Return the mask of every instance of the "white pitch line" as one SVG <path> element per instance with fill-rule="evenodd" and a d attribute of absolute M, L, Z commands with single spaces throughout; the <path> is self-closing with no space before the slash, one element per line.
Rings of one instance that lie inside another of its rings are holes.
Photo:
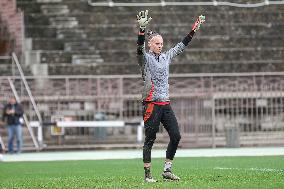
<path fill-rule="evenodd" d="M 236 168 L 220 167 L 216 167 L 212 169 L 223 170 L 233 170 L 246 171 L 250 171 L 265 172 L 284 172 L 284 169 L 280 169 L 264 168 Z"/>
<path fill-rule="evenodd" d="M 6 162 L 25 161 L 50 161 L 73 160 L 92 160 L 115 159 L 141 159 L 143 154 L 142 153 L 142 149 L 137 149 L 135 150 L 99 150 L 85 151 L 53 152 L 38 152 L 24 153 L 16 155 L 12 155 L 6 154 L 3 155 L 2 161 Z M 175 157 L 221 157 L 244 156 L 284 156 L 284 147 L 263 147 L 261 148 L 234 148 L 202 149 L 178 149 Z M 152 149 L 152 158 L 164 158 L 166 154 L 166 149 Z"/>

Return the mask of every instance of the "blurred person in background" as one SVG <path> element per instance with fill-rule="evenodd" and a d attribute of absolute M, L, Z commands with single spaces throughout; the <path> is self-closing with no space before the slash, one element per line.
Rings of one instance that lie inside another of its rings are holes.
<path fill-rule="evenodd" d="M 180 178 L 172 173 L 172 164 L 181 136 L 179 130 L 178 123 L 170 104 L 168 79 L 169 75 L 169 66 L 173 58 L 180 54 L 184 50 L 191 40 L 195 33 L 200 27 L 200 26 L 205 20 L 205 16 L 200 15 L 192 27 L 191 31 L 186 35 L 182 41 L 178 43 L 172 48 L 165 52 L 162 52 L 163 44 L 163 39 L 160 34 L 152 31 L 147 31 L 149 52 L 146 52 L 145 47 L 145 39 L 146 27 L 152 18 L 148 16 L 148 10 L 145 11 L 140 11 L 136 18 L 139 25 L 139 30 L 137 44 L 137 53 L 138 63 L 141 68 L 143 82 L 144 82 L 142 97 L 145 138 L 143 149 L 143 157 L 145 177 L 145 182 L 156 182 L 158 181 L 151 176 L 151 153 L 152 147 L 156 138 L 156 134 L 159 130 L 159 128 L 161 122 L 169 134 L 170 140 L 167 148 L 164 169 L 162 175 L 163 179 L 174 180 L 178 181 Z"/>
<path fill-rule="evenodd" d="M 22 122 L 23 110 L 21 104 L 18 103 L 14 97 L 10 97 L 8 101 L 8 104 L 5 105 L 3 111 L 2 121 L 6 123 L 7 124 L 8 132 L 8 153 L 12 154 L 16 152 L 17 153 L 21 153 L 22 145 L 23 141 L 22 136 Z M 16 151 L 14 151 L 14 147 L 13 143 L 14 141 L 14 137 L 16 137 L 16 141 L 17 147 Z"/>

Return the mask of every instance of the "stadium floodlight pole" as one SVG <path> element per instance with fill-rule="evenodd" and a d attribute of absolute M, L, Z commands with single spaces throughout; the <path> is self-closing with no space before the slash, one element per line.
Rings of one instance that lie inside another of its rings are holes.
<path fill-rule="evenodd" d="M 265 0 L 261 2 L 257 3 L 248 3 L 246 4 L 229 2 L 219 1 L 215 0 L 206 2 L 168 2 L 164 0 L 161 0 L 161 2 L 145 3 L 116 3 L 111 0 L 104 2 L 93 2 L 92 0 L 88 0 L 88 4 L 91 6 L 99 6 L 118 7 L 131 7 L 154 6 L 229 6 L 243 8 L 252 8 L 265 6 L 272 5 L 284 5 L 284 0 L 280 1 L 273 1 Z"/>

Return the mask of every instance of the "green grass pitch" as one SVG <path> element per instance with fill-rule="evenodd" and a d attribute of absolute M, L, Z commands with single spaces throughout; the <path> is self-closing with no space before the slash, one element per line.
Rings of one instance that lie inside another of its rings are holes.
<path fill-rule="evenodd" d="M 59 188 L 116 188 L 120 189 L 127 188 L 198 188 L 243 188 L 258 188 L 273 188 L 277 189 L 284 188 L 284 156 L 264 156 L 260 157 L 232 157 L 176 158 L 174 162 L 173 172 L 182 178 L 180 182 L 169 182 L 161 180 L 161 173 L 163 166 L 163 159 L 153 159 L 152 164 L 152 173 L 155 178 L 159 179 L 159 183 L 143 183 L 143 164 L 141 159 L 121 160 L 72 161 L 36 162 L 0 162 L 0 189 L 25 188 L 29 189 L 36 188 L 48 188 L 52 189 Z"/>

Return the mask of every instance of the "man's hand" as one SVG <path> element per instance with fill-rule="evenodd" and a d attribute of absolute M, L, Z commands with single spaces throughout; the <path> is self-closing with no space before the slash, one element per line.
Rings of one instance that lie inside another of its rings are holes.
<path fill-rule="evenodd" d="M 193 25 L 192 28 L 192 29 L 195 33 L 198 29 L 199 30 L 201 24 L 205 22 L 205 16 L 201 15 L 200 15 Z"/>
<path fill-rule="evenodd" d="M 15 111 L 12 109 L 8 110 L 6 112 L 8 115 L 15 114 Z"/>
<path fill-rule="evenodd" d="M 138 15 L 137 16 L 137 21 L 139 25 L 139 27 L 144 30 L 145 30 L 146 26 L 148 25 L 152 18 L 150 16 L 148 19 L 148 10 L 144 11 L 140 11 Z"/>

